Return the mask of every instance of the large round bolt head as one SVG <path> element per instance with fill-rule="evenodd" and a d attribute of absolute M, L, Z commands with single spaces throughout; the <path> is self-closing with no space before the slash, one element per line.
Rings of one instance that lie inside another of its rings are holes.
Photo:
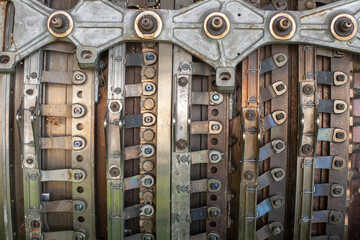
<path fill-rule="evenodd" d="M 346 41 L 351 39 L 356 36 L 358 25 L 357 27 L 357 22 L 355 18 L 351 15 L 347 14 L 340 14 L 334 18 L 331 23 L 331 31 L 334 37 L 339 40 L 342 41 Z"/>
<path fill-rule="evenodd" d="M 110 105 L 110 109 L 114 112 L 118 112 L 120 109 L 120 104 L 117 102 L 112 102 Z"/>
<path fill-rule="evenodd" d="M 273 37 L 277 39 L 283 40 L 292 38 L 294 36 L 296 29 L 296 23 L 293 17 L 290 15 L 286 13 L 279 13 L 272 17 L 272 18 L 270 22 L 270 31 Z M 285 4 L 285 2 L 282 3 Z"/>
<path fill-rule="evenodd" d="M 310 85 L 305 85 L 303 88 L 303 92 L 308 95 L 312 94 L 313 92 L 314 94 L 314 88 Z"/>
<path fill-rule="evenodd" d="M 182 139 L 181 139 L 177 141 L 176 145 L 178 149 L 182 150 L 186 148 L 187 146 L 188 145 L 186 140 Z"/>
<path fill-rule="evenodd" d="M 70 34 L 73 28 L 73 21 L 70 15 L 67 13 L 63 11 L 58 11 L 56 12 L 55 12 L 48 18 L 47 27 L 51 34 L 57 37 L 65 37 Z"/>
<path fill-rule="evenodd" d="M 74 210 L 77 212 L 81 212 L 84 208 L 83 204 L 77 204 L 74 206 Z"/>
<path fill-rule="evenodd" d="M 114 166 L 115 167 L 111 167 L 109 170 L 109 173 L 111 177 L 118 177 L 120 174 L 120 169 L 118 167 Z"/>
<path fill-rule="evenodd" d="M 204 30 L 207 35 L 211 38 L 216 39 L 220 39 L 226 36 L 228 33 L 230 29 L 230 22 L 225 14 L 219 12 L 215 12 L 210 14 L 206 17 L 206 18 L 204 22 Z"/>
<path fill-rule="evenodd" d="M 30 227 L 33 229 L 39 229 L 41 225 L 39 221 L 37 220 L 32 220 L 30 223 Z"/>
<path fill-rule="evenodd" d="M 146 236 L 142 239 L 145 240 L 151 240 L 153 239 L 149 236 Z"/>
<path fill-rule="evenodd" d="M 254 120 L 256 116 L 256 115 L 255 111 L 251 110 L 248 110 L 245 115 L 247 116 L 245 117 L 249 120 Z"/>
<path fill-rule="evenodd" d="M 253 172 L 249 170 L 249 171 L 246 172 L 244 176 L 246 180 L 252 180 L 253 179 L 255 175 L 254 176 L 254 172 Z"/>
<path fill-rule="evenodd" d="M 188 83 L 188 79 L 185 77 L 180 77 L 178 80 L 178 84 L 183 87 L 185 87 Z"/>
<path fill-rule="evenodd" d="M 74 147 L 78 148 L 82 146 L 82 142 L 80 141 L 75 141 L 74 143 Z"/>
<path fill-rule="evenodd" d="M 304 144 L 302 147 L 302 152 L 307 155 L 311 154 L 313 151 L 313 146 L 309 144 Z"/>
<path fill-rule="evenodd" d="M 83 174 L 81 173 L 75 173 L 74 175 L 74 179 L 77 180 L 77 181 L 82 179 L 83 178 Z"/>

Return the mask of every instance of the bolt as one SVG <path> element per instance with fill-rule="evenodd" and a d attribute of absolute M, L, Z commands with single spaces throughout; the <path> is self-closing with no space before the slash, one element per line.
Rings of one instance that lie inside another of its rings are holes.
<path fill-rule="evenodd" d="M 146 148 L 144 151 L 145 154 L 148 155 L 152 153 L 152 148 Z"/>
<path fill-rule="evenodd" d="M 251 110 L 248 110 L 245 115 L 247 116 L 245 117 L 249 120 L 254 120 L 256 116 L 256 115 L 255 111 Z"/>
<path fill-rule="evenodd" d="M 144 185 L 147 186 L 151 186 L 152 182 L 153 181 L 149 178 L 147 178 L 146 180 L 145 178 Z"/>
<path fill-rule="evenodd" d="M 151 30 L 154 26 L 154 23 L 152 17 L 148 15 L 147 15 L 143 17 L 142 17 L 140 21 L 140 26 L 143 30 L 147 31 Z"/>
<path fill-rule="evenodd" d="M 81 212 L 84 208 L 83 204 L 75 204 L 74 209 L 76 212 Z"/>
<path fill-rule="evenodd" d="M 120 104 L 117 102 L 112 102 L 110 105 L 110 109 L 114 112 L 118 112 L 120 109 Z"/>
<path fill-rule="evenodd" d="M 29 158 L 25 161 L 29 164 L 32 164 L 34 160 L 31 158 Z"/>
<path fill-rule="evenodd" d="M 308 1 L 307 3 L 306 1 L 306 6 L 308 9 L 312 9 L 314 6 L 314 5 L 312 1 Z"/>
<path fill-rule="evenodd" d="M 211 236 L 211 238 L 210 236 L 208 240 L 217 240 L 219 239 L 215 236 Z"/>
<path fill-rule="evenodd" d="M 285 115 L 282 113 L 280 113 L 276 115 L 276 119 L 279 120 L 281 120 L 285 118 Z"/>
<path fill-rule="evenodd" d="M 144 212 L 146 216 L 147 215 L 151 215 L 152 213 L 152 209 L 150 208 L 145 208 Z"/>
<path fill-rule="evenodd" d="M 147 61 L 151 61 L 155 59 L 155 55 L 152 53 L 147 53 L 146 55 L 146 59 Z"/>
<path fill-rule="evenodd" d="M 277 199 L 273 201 L 274 205 L 276 206 L 280 206 L 282 204 L 282 200 L 281 199 Z"/>
<path fill-rule="evenodd" d="M 216 161 L 218 161 L 220 157 L 218 154 L 212 154 L 211 156 L 211 160 Z"/>
<path fill-rule="evenodd" d="M 51 20 L 51 25 L 55 28 L 60 29 L 64 27 L 65 25 L 65 24 L 62 18 L 58 16 L 54 16 Z"/>
<path fill-rule="evenodd" d="M 151 79 L 153 79 L 155 77 L 156 73 L 155 69 L 152 67 L 148 67 L 150 68 L 146 68 L 144 71 L 144 74 L 146 78 Z"/>
<path fill-rule="evenodd" d="M 302 147 L 302 152 L 307 155 L 311 154 L 313 151 L 313 146 L 309 144 L 304 144 Z"/>
<path fill-rule="evenodd" d="M 76 235 L 75 240 L 84 240 L 83 236 L 77 236 Z"/>
<path fill-rule="evenodd" d="M 278 22 L 277 27 L 277 28 L 280 32 L 284 32 L 287 31 L 290 27 L 291 29 L 291 25 L 292 25 L 290 20 L 288 18 L 284 17 Z"/>
<path fill-rule="evenodd" d="M 308 95 L 310 95 L 314 92 L 314 88 L 310 85 L 305 85 L 303 88 L 303 92 Z"/>
<path fill-rule="evenodd" d="M 39 229 L 40 227 L 40 222 L 37 220 L 32 220 L 30 223 L 30 227 L 33 229 Z"/>
<path fill-rule="evenodd" d="M 146 117 L 145 117 L 144 121 L 147 123 L 151 123 L 153 120 L 152 116 L 148 116 Z"/>
<path fill-rule="evenodd" d="M 251 180 L 254 178 L 254 173 L 253 172 L 249 170 L 249 171 L 246 172 L 244 176 L 246 180 L 250 181 Z"/>
<path fill-rule="evenodd" d="M 345 81 L 345 75 L 343 74 L 338 75 L 336 77 L 337 81 L 341 81 L 339 82 Z"/>
<path fill-rule="evenodd" d="M 82 108 L 78 107 L 74 108 L 74 113 L 77 114 L 81 114 L 82 112 Z"/>
<path fill-rule="evenodd" d="M 343 161 L 339 160 L 336 160 L 334 165 L 337 167 L 342 167 L 343 165 Z"/>
<path fill-rule="evenodd" d="M 342 194 L 342 189 L 340 188 L 335 188 L 334 187 L 333 192 L 335 195 L 339 195 Z"/>
<path fill-rule="evenodd" d="M 188 83 L 188 79 L 185 77 L 180 77 L 178 80 L 178 84 L 183 87 L 185 87 Z"/>
<path fill-rule="evenodd" d="M 85 77 L 81 74 L 76 74 L 75 76 L 75 80 L 80 81 L 82 81 L 84 78 Z"/>
<path fill-rule="evenodd" d="M 38 77 L 36 76 L 38 76 L 36 72 L 32 72 L 30 75 L 31 78 L 34 79 Z"/>
<path fill-rule="evenodd" d="M 334 215 L 333 214 L 331 218 L 332 220 L 332 221 L 336 223 L 340 221 L 340 219 L 341 219 L 339 215 L 335 214 Z"/>
<path fill-rule="evenodd" d="M 339 29 L 340 31 L 345 33 L 349 31 L 353 26 L 353 24 L 351 20 L 347 18 L 342 19 L 339 23 Z"/>
<path fill-rule="evenodd" d="M 220 125 L 218 124 L 213 124 L 211 127 L 212 130 L 216 131 L 220 129 Z"/>
<path fill-rule="evenodd" d="M 82 141 L 75 141 L 74 144 L 75 147 L 78 148 L 82 146 Z"/>
<path fill-rule="evenodd" d="M 188 157 L 186 156 L 181 156 L 180 159 L 180 161 L 184 163 L 188 161 Z"/>
<path fill-rule="evenodd" d="M 220 183 L 211 183 L 210 186 L 211 189 L 215 191 L 216 190 L 218 189 L 220 185 L 218 184 Z"/>
<path fill-rule="evenodd" d="M 276 171 L 278 172 L 274 172 L 276 173 L 274 174 L 276 178 L 281 178 L 283 176 L 283 172 L 281 171 Z"/>
<path fill-rule="evenodd" d="M 281 55 L 278 55 L 276 59 L 278 63 L 279 62 L 280 63 L 286 60 L 285 56 L 283 54 L 279 54 Z"/>
<path fill-rule="evenodd" d="M 217 16 L 212 19 L 210 25 L 211 23 L 211 26 L 212 30 L 216 31 L 221 29 L 223 26 L 223 22 L 222 18 L 221 18 Z"/>
<path fill-rule="evenodd" d="M 337 104 L 336 107 L 337 110 L 344 110 L 345 109 L 345 105 L 343 104 Z"/>
<path fill-rule="evenodd" d="M 184 64 L 180 67 L 184 70 L 185 70 L 185 71 L 190 69 L 190 65 L 188 64 Z"/>
<path fill-rule="evenodd" d="M 220 99 L 220 95 L 218 94 L 213 94 L 212 96 L 212 100 L 215 101 L 221 100 Z"/>
<path fill-rule="evenodd" d="M 75 173 L 74 175 L 74 179 L 77 180 L 77 181 L 82 179 L 83 178 L 83 174 L 81 173 Z"/>
<path fill-rule="evenodd" d="M 112 167 L 111 169 L 110 167 L 109 173 L 111 177 L 116 177 L 120 175 L 120 169 L 117 167 Z"/>
<path fill-rule="evenodd" d="M 30 96 L 34 94 L 34 90 L 32 89 L 28 89 L 27 91 L 26 89 L 26 94 Z"/>
<path fill-rule="evenodd" d="M 281 142 L 279 142 L 275 144 L 275 148 L 279 150 L 283 148 L 284 146 L 285 145 Z"/>
<path fill-rule="evenodd" d="M 281 7 L 285 6 L 285 2 L 282 0 L 281 0 L 276 3 L 277 7 L 281 8 Z"/>
<path fill-rule="evenodd" d="M 278 226 L 274 226 L 271 230 L 273 234 L 274 235 L 279 234 L 281 232 L 281 228 Z"/>
<path fill-rule="evenodd" d="M 187 146 L 188 145 L 186 140 L 182 139 L 178 140 L 176 144 L 178 149 L 182 150 L 186 148 Z"/>
<path fill-rule="evenodd" d="M 152 240 L 151 236 L 145 236 L 143 240 Z"/>
<path fill-rule="evenodd" d="M 145 86 L 145 90 L 148 91 L 153 91 L 154 88 L 152 84 L 146 84 Z"/>
<path fill-rule="evenodd" d="M 278 91 L 281 91 L 285 89 L 285 85 L 283 84 L 278 85 L 276 88 Z"/>
<path fill-rule="evenodd" d="M 340 132 L 336 133 L 336 138 L 341 139 L 342 139 L 346 136 L 345 135 L 343 132 Z"/>
<path fill-rule="evenodd" d="M 212 218 L 214 218 L 218 217 L 219 213 L 217 210 L 214 210 L 210 211 L 210 217 Z"/>

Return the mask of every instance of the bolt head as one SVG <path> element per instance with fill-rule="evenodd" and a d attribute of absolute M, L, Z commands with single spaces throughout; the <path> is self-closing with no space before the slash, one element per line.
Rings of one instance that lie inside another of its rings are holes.
<path fill-rule="evenodd" d="M 76 74 L 75 77 L 76 80 L 80 81 L 84 79 L 84 76 L 81 74 Z"/>
<path fill-rule="evenodd" d="M 280 206 L 282 204 L 282 200 L 281 199 L 277 199 L 273 202 L 275 206 Z"/>
<path fill-rule="evenodd" d="M 188 79 L 185 77 L 180 77 L 178 80 L 178 84 L 183 87 L 185 87 L 188 83 Z"/>
<path fill-rule="evenodd" d="M 75 173 L 74 175 L 74 179 L 77 180 L 79 180 L 83 178 L 83 174 L 81 173 Z"/>
<path fill-rule="evenodd" d="M 155 55 L 152 53 L 147 53 L 146 56 L 146 60 L 150 61 L 155 59 Z"/>
<path fill-rule="evenodd" d="M 281 142 L 277 142 L 279 143 L 276 143 L 275 147 L 278 149 L 282 149 L 284 146 L 285 145 Z"/>
<path fill-rule="evenodd" d="M 336 107 L 337 110 L 344 110 L 345 109 L 345 105 L 343 104 L 337 104 Z"/>
<path fill-rule="evenodd" d="M 276 226 L 271 229 L 271 230 L 274 235 L 279 234 L 281 232 L 281 228 L 278 226 Z"/>
<path fill-rule="evenodd" d="M 211 182 L 210 187 L 212 190 L 217 190 L 219 187 L 220 186 L 219 183 L 212 183 Z"/>
<path fill-rule="evenodd" d="M 216 161 L 221 157 L 217 154 L 212 154 L 211 156 L 211 160 Z"/>
<path fill-rule="evenodd" d="M 145 116 L 145 122 L 148 123 L 152 122 L 153 118 L 151 116 L 147 116 L 146 118 Z"/>
<path fill-rule="evenodd" d="M 146 179 L 144 182 L 145 187 L 146 186 L 150 186 L 152 184 L 152 180 L 150 179 Z"/>
<path fill-rule="evenodd" d="M 342 193 L 342 189 L 340 188 L 334 188 L 333 191 L 334 194 L 339 195 Z"/>
<path fill-rule="evenodd" d="M 279 120 L 283 120 L 281 119 L 285 118 L 285 115 L 282 113 L 280 113 L 276 115 L 276 119 Z"/>
<path fill-rule="evenodd" d="M 148 155 L 152 153 L 152 149 L 151 148 L 147 148 L 143 151 L 146 152 L 144 153 Z"/>
<path fill-rule="evenodd" d="M 148 84 L 146 85 L 145 86 L 145 90 L 148 91 L 153 91 L 154 87 L 153 89 L 153 85 L 149 84 Z"/>
<path fill-rule="evenodd" d="M 281 85 L 276 86 L 276 89 L 279 91 L 281 91 L 285 89 L 285 85 L 283 84 L 279 84 Z"/>
<path fill-rule="evenodd" d="M 341 74 L 336 76 L 337 81 L 340 81 L 341 82 L 345 80 L 345 75 Z"/>
<path fill-rule="evenodd" d="M 346 136 L 345 135 L 343 132 L 340 132 L 336 133 L 336 138 L 341 139 L 342 139 Z"/>
<path fill-rule="evenodd" d="M 283 172 L 282 171 L 279 171 L 275 172 L 274 176 L 275 174 L 275 177 L 280 178 L 283 176 Z"/>
<path fill-rule="evenodd" d="M 82 108 L 77 107 L 75 108 L 74 109 L 74 113 L 77 114 L 81 114 L 82 112 Z"/>
<path fill-rule="evenodd" d="M 214 94 L 213 93 L 212 98 L 214 101 L 218 101 L 220 99 L 220 95 L 218 94 Z"/>
<path fill-rule="evenodd" d="M 219 213 L 217 210 L 214 210 L 210 211 L 210 215 L 213 219 L 214 218 L 218 217 Z"/>
<path fill-rule="evenodd" d="M 31 158 L 27 158 L 29 159 L 26 159 L 26 162 L 29 164 L 31 164 L 35 161 Z"/>
<path fill-rule="evenodd" d="M 213 129 L 211 130 L 215 130 L 215 131 L 220 129 L 220 125 L 218 124 L 213 124 L 211 128 Z"/>
<path fill-rule="evenodd" d="M 335 162 L 335 166 L 338 167 L 342 167 L 343 165 L 343 161 L 337 160 Z"/>
<path fill-rule="evenodd" d="M 82 211 L 84 207 L 83 204 L 77 204 L 74 206 L 74 210 L 77 212 L 81 212 Z"/>
<path fill-rule="evenodd" d="M 75 148 L 76 146 L 77 148 L 82 146 L 82 142 L 80 141 L 75 141 L 74 144 Z"/>

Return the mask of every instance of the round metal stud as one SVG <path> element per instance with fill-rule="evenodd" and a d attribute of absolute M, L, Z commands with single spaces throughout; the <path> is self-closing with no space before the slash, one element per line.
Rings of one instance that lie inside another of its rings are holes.
<path fill-rule="evenodd" d="M 48 17 L 47 27 L 49 31 L 53 36 L 58 37 L 65 37 L 69 35 L 73 29 L 73 25 L 74 26 L 72 17 L 67 13 L 63 11 L 57 11 L 50 15 L 49 19 Z"/>
<path fill-rule="evenodd" d="M 276 39 L 283 40 L 289 39 L 293 37 L 295 33 L 296 29 L 296 23 L 293 17 L 290 15 L 286 13 L 279 13 L 272 18 L 270 22 L 270 31 L 271 33 Z"/>
<path fill-rule="evenodd" d="M 207 35 L 208 36 L 213 39 L 219 39 L 223 38 L 229 33 L 230 27 L 230 22 L 226 15 L 222 13 L 218 12 L 214 12 L 214 13 L 209 14 L 206 18 L 204 22 L 204 30 Z"/>
<path fill-rule="evenodd" d="M 331 32 L 333 36 L 337 39 L 341 41 L 346 41 L 351 39 L 355 36 L 357 32 L 357 28 L 358 28 L 356 19 L 352 16 L 348 14 L 340 14 L 333 19 L 331 23 Z"/>
<path fill-rule="evenodd" d="M 141 38 L 147 39 L 151 39 L 155 38 L 161 33 L 163 25 L 162 21 L 160 17 L 157 13 L 150 11 L 144 11 L 137 16 L 135 20 L 134 26 L 136 34 Z"/>

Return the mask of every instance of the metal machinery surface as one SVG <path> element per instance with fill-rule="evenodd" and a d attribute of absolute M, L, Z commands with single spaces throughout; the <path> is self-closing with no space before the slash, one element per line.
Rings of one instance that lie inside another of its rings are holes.
<path fill-rule="evenodd" d="M 232 240 L 297 239 L 325 240 L 360 239 L 360 0 L 207 0 L 194 2 L 187 0 L 0 0 L 0 148 L 0 239 L 53 240 Z"/>

